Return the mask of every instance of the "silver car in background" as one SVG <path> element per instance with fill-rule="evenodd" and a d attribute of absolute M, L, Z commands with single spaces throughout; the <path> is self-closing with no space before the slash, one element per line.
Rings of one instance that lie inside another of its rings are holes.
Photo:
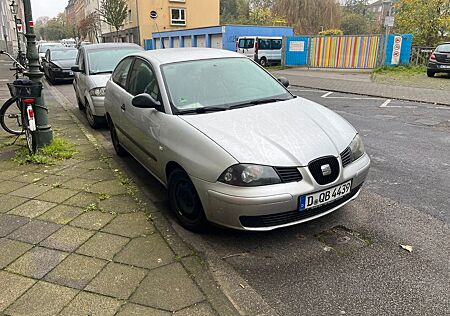
<path fill-rule="evenodd" d="M 79 49 L 76 61 L 76 66 L 71 69 L 76 74 L 73 83 L 79 109 L 85 111 L 87 119 L 91 127 L 96 128 L 100 127 L 105 122 L 104 115 L 104 102 L 105 88 L 106 84 L 118 62 L 128 54 L 144 50 L 143 48 L 135 44 L 125 43 L 103 43 L 97 44 L 84 45 Z"/>
<path fill-rule="evenodd" d="M 341 207 L 357 197 L 369 171 L 370 161 L 358 132 L 342 117 L 321 105 L 293 95 L 285 88 L 290 84 L 285 78 L 276 79 L 253 61 L 237 53 L 221 50 L 201 48 L 183 48 L 151 51 L 129 55 L 118 64 L 106 87 L 105 108 L 114 147 L 118 155 L 130 153 L 167 188 L 171 207 L 182 225 L 192 231 L 203 231 L 210 222 L 236 229 L 264 231 L 300 223 L 323 216 Z"/>
<path fill-rule="evenodd" d="M 42 65 L 42 58 L 44 58 L 48 49 L 51 48 L 64 48 L 64 47 L 61 43 L 53 42 L 40 42 L 37 47 L 38 50 L 39 60 L 40 69 L 43 70 Z"/>

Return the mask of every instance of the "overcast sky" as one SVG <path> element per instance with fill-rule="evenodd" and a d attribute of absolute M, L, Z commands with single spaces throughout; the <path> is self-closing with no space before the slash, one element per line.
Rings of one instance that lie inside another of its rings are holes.
<path fill-rule="evenodd" d="M 64 9 L 68 2 L 67 0 L 31 0 L 33 15 L 33 19 L 35 20 L 39 17 L 44 16 L 48 16 L 51 18 L 55 17 L 57 14 L 64 11 Z"/>

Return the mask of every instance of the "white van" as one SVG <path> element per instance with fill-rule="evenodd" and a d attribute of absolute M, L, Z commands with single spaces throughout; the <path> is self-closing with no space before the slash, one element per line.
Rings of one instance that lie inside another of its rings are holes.
<path fill-rule="evenodd" d="M 247 36 L 245 37 L 239 37 L 237 43 L 237 52 L 243 54 L 248 57 L 253 59 L 259 63 L 263 66 L 276 63 L 281 63 L 282 37 L 267 37 Z"/>

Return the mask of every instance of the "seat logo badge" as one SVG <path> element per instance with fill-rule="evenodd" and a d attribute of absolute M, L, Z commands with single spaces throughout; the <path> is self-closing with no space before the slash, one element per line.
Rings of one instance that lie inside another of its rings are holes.
<path fill-rule="evenodd" d="M 329 164 L 324 164 L 326 165 L 322 165 L 321 168 L 322 174 L 323 176 L 327 176 L 331 175 L 332 171 L 331 172 L 331 168 Z"/>

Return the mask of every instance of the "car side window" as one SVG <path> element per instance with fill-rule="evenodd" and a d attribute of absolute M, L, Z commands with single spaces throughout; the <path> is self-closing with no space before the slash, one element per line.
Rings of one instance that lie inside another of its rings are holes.
<path fill-rule="evenodd" d="M 264 50 L 271 49 L 271 40 L 267 39 L 260 39 L 259 42 L 259 49 Z"/>
<path fill-rule="evenodd" d="M 133 58 L 129 57 L 121 61 L 116 68 L 113 73 L 112 78 L 113 82 L 125 89 L 126 89 L 126 85 L 129 71 L 132 64 Z"/>
<path fill-rule="evenodd" d="M 133 95 L 135 96 L 142 93 L 147 93 L 153 97 L 156 101 L 161 101 L 160 92 L 158 84 L 157 79 L 151 66 L 146 62 L 142 60 L 137 59 L 130 74 L 129 86 L 127 90 Z"/>
<path fill-rule="evenodd" d="M 278 39 L 274 40 L 272 40 L 272 49 L 276 49 L 277 50 L 282 48 L 282 40 Z"/>

